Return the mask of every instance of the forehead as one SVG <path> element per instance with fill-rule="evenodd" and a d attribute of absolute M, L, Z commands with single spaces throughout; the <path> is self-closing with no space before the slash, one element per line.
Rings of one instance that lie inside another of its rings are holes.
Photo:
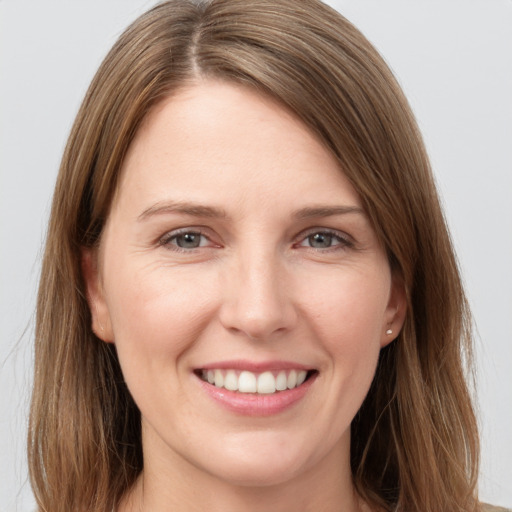
<path fill-rule="evenodd" d="M 267 206 L 277 211 L 281 207 L 301 207 L 304 201 L 360 204 L 359 198 L 341 171 L 338 162 L 322 143 L 296 116 L 272 99 L 248 88 L 220 81 L 207 80 L 181 89 L 160 103 L 148 114 L 130 147 L 123 166 L 116 202 L 142 207 L 141 202 L 154 203 L 167 199 L 217 204 L 225 208 L 235 204 L 240 207 Z"/>

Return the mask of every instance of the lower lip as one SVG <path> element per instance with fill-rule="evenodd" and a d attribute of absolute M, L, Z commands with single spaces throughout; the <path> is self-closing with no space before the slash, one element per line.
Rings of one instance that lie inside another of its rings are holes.
<path fill-rule="evenodd" d="M 242 393 L 228 390 L 224 388 L 217 387 L 209 383 L 204 381 L 198 377 L 203 390 L 213 399 L 219 404 L 232 412 L 248 416 L 268 416 L 278 414 L 290 408 L 296 404 L 307 394 L 318 374 L 314 373 L 302 384 L 295 388 L 270 394 Z"/>

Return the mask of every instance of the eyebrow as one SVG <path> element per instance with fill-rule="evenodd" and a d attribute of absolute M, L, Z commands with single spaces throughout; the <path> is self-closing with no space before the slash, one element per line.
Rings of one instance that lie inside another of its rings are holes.
<path fill-rule="evenodd" d="M 170 201 L 165 202 L 159 202 L 146 209 L 138 216 L 138 220 L 141 221 L 159 214 L 170 214 L 175 213 L 188 215 L 196 217 L 217 218 L 227 218 L 227 213 L 221 208 L 207 206 L 195 203 L 178 201 L 179 202 Z"/>
<path fill-rule="evenodd" d="M 217 207 L 203 205 L 191 202 L 175 201 L 168 201 L 164 202 L 159 202 L 144 210 L 138 217 L 139 222 L 151 217 L 162 214 L 182 214 L 196 217 L 215 218 L 227 218 L 228 216 L 224 209 Z M 299 219 L 303 219 L 325 217 L 349 214 L 358 214 L 365 215 L 364 210 L 357 206 L 346 206 L 315 206 L 302 208 L 292 213 L 292 217 Z"/>
<path fill-rule="evenodd" d="M 326 217 L 339 215 L 352 214 L 357 214 L 366 215 L 364 210 L 360 207 L 356 206 L 320 206 L 316 207 L 306 207 L 299 210 L 294 213 L 294 217 L 298 219 L 304 219 L 320 217 Z"/>

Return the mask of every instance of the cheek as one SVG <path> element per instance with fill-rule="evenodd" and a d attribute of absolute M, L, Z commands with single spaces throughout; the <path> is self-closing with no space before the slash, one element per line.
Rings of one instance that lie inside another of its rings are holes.
<path fill-rule="evenodd" d="M 325 280 L 330 284 L 327 288 L 314 290 L 309 289 L 309 293 L 302 289 L 299 296 L 307 298 L 301 307 L 308 311 L 308 316 L 312 318 L 316 327 L 325 333 L 325 338 L 336 347 L 342 348 L 337 340 L 341 340 L 352 349 L 357 352 L 364 351 L 366 346 L 376 343 L 379 345 L 385 320 L 389 297 L 390 281 L 385 273 L 379 273 L 359 271 L 360 272 L 332 273 L 329 280 Z"/>
<path fill-rule="evenodd" d="M 336 399 L 345 404 L 355 413 L 367 392 L 373 378 L 380 351 L 382 334 L 385 324 L 390 282 L 387 277 L 386 273 L 354 272 L 344 274 L 340 272 L 330 279 L 329 289 L 323 292 L 309 293 L 308 301 L 302 304 L 304 314 L 309 320 L 309 326 L 329 357 L 329 367 L 327 371 L 330 377 L 336 384 Z"/>
<path fill-rule="evenodd" d="M 146 268 L 138 269 L 119 268 L 110 288 L 106 288 L 114 335 L 114 340 L 124 369 L 129 365 L 149 368 L 162 364 L 174 365 L 180 354 L 186 350 L 208 323 L 212 315 L 213 306 L 211 293 L 199 284 L 205 281 L 195 272 L 194 277 L 191 271 L 180 271 L 170 268 L 161 267 L 156 269 Z"/>
<path fill-rule="evenodd" d="M 188 351 L 210 320 L 212 315 L 211 295 L 188 275 L 183 275 L 168 268 L 154 271 L 144 269 L 139 271 L 125 272 L 121 268 L 109 291 L 109 307 L 114 335 L 114 341 L 125 381 L 143 416 L 152 417 L 162 413 L 162 404 L 174 403 L 173 408 L 190 407 L 186 404 L 180 405 L 180 400 L 185 400 L 183 381 L 178 370 Z"/>

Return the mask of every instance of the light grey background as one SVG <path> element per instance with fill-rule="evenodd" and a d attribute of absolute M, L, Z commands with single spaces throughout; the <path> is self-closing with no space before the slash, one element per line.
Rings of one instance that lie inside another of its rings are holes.
<path fill-rule="evenodd" d="M 377 46 L 399 78 L 417 116 L 427 144 L 442 195 L 480 335 L 477 345 L 478 365 L 478 392 L 482 438 L 481 498 L 492 503 L 512 506 L 512 77 L 512 0 L 331 0 L 332 4 L 355 23 Z M 27 511 L 33 509 L 24 454 L 28 399 L 31 379 L 31 352 L 34 304 L 40 257 L 51 194 L 64 145 L 76 111 L 97 66 L 126 24 L 156 2 L 140 0 L 0 0 L 0 389 L 0 511 Z"/>

